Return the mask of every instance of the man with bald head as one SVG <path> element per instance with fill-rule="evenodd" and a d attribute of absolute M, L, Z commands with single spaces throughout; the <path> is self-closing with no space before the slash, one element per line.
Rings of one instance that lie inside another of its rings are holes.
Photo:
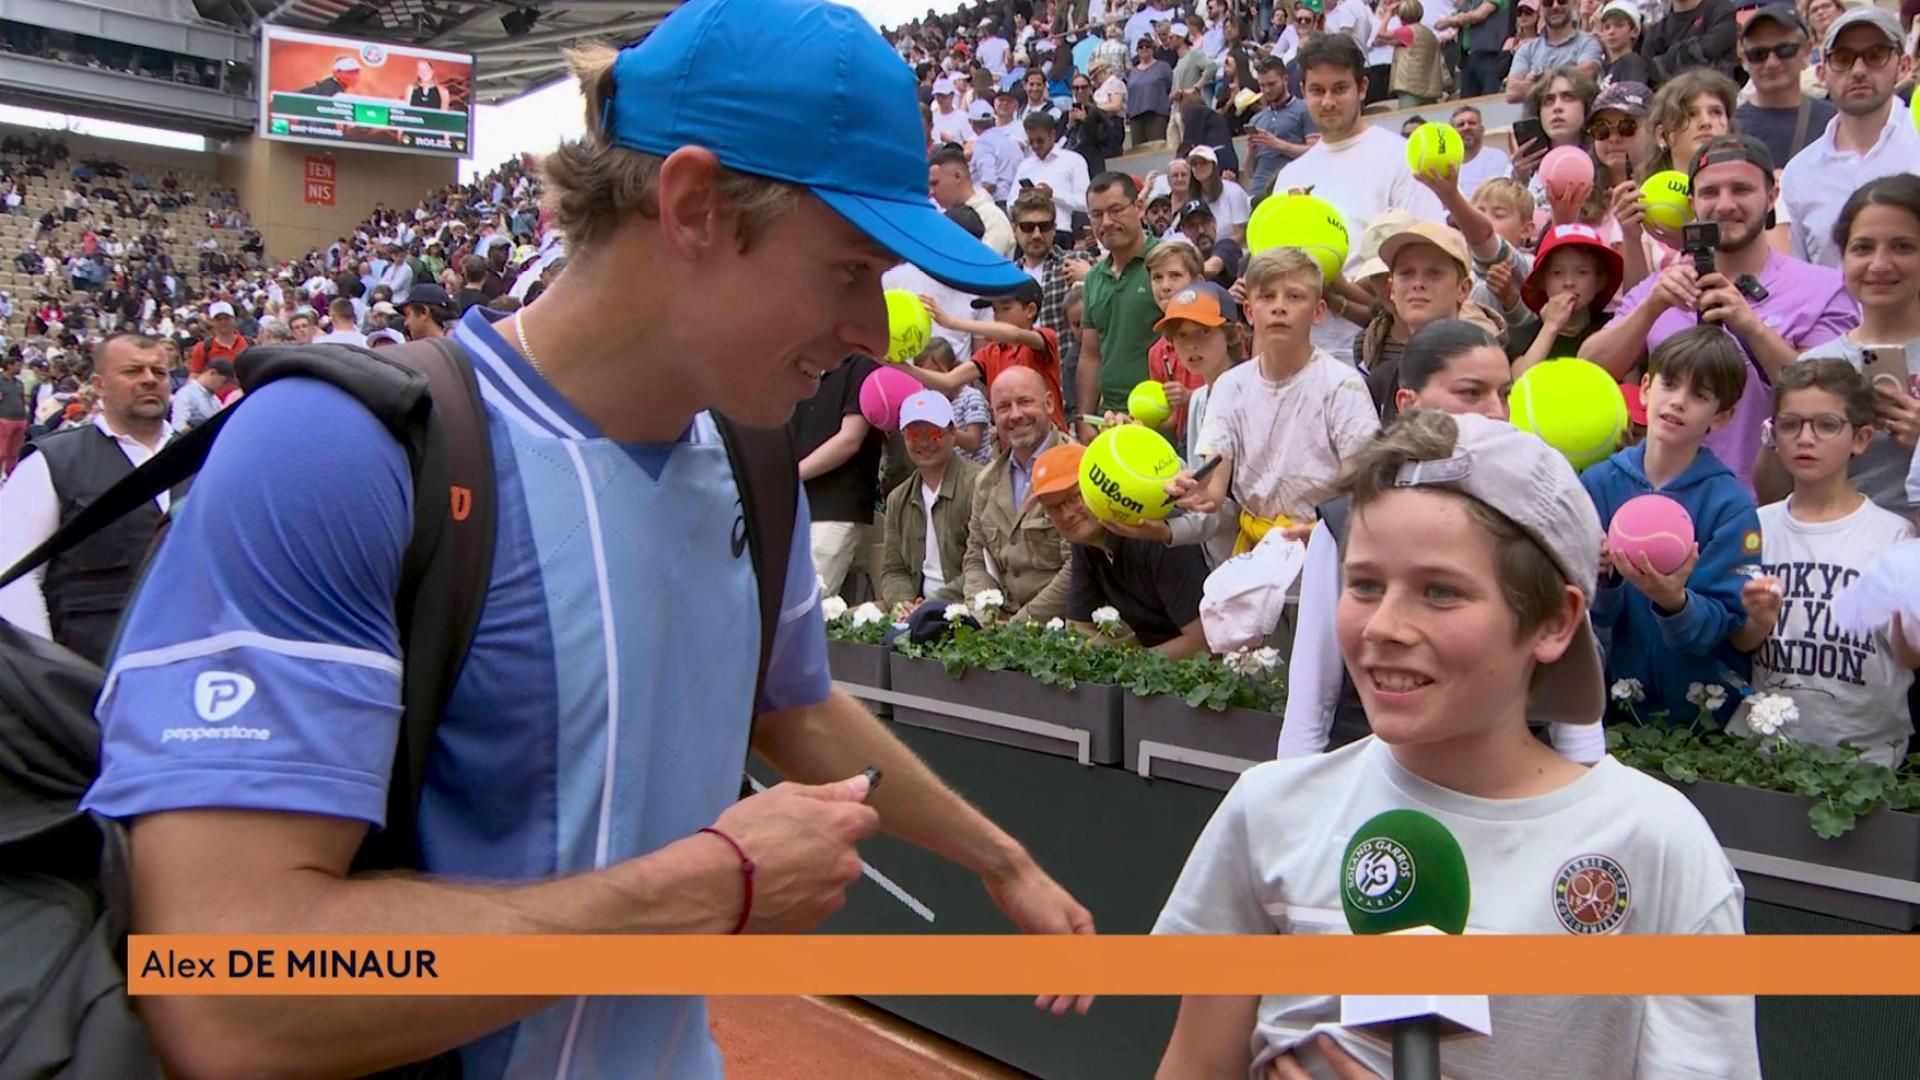
<path fill-rule="evenodd" d="M 1052 425 L 1053 399 L 1043 375 L 1032 368 L 1012 367 L 1001 372 L 989 389 L 999 454 L 977 480 L 963 561 L 964 597 L 971 598 L 986 589 L 1000 590 L 1014 619 L 1046 621 L 1064 614 L 1069 580 L 1070 547 L 1050 523 L 1043 508 L 1028 503 L 1034 464 L 1040 454 L 1066 437 Z"/>

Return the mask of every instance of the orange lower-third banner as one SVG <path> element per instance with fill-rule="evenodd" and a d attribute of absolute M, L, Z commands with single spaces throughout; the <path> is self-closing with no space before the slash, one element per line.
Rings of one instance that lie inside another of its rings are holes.
<path fill-rule="evenodd" d="M 1920 994 L 1920 936 L 1665 936 L 1555 937 L 1468 935 L 1214 937 L 863 936 L 674 937 L 670 936 L 132 936 L 128 944 L 129 988 L 133 994 L 344 995 L 856 995 L 1491 994 L 1540 995 L 1751 994 L 1834 995 Z"/>

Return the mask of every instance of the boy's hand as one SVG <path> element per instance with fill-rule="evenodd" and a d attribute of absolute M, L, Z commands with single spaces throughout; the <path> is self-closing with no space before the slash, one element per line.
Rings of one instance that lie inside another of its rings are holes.
<path fill-rule="evenodd" d="M 1566 326 L 1576 306 L 1577 298 L 1572 292 L 1555 294 L 1548 299 L 1539 312 L 1543 332 L 1557 338 L 1560 330 Z"/>
<path fill-rule="evenodd" d="M 1083 282 L 1091 267 L 1091 263 L 1083 259 L 1065 259 L 1063 263 L 1063 271 L 1071 284 L 1079 284 Z"/>
<path fill-rule="evenodd" d="M 1448 201 L 1449 195 L 1458 196 L 1458 167 L 1442 165 L 1433 169 L 1414 172 L 1414 179 L 1430 190 L 1444 202 Z"/>
<path fill-rule="evenodd" d="M 1741 589 L 1741 600 L 1748 616 L 1748 625 L 1764 628 L 1765 633 L 1770 635 L 1776 626 L 1782 609 L 1783 584 L 1776 576 L 1763 576 L 1750 579 Z"/>
<path fill-rule="evenodd" d="M 1235 280 L 1228 290 L 1230 296 L 1243 308 L 1247 302 L 1247 290 L 1244 277 Z"/>
<path fill-rule="evenodd" d="M 1195 481 L 1191 470 L 1182 470 L 1165 487 L 1166 493 L 1174 499 L 1177 506 L 1184 510 L 1195 513 L 1213 513 L 1220 508 L 1221 500 L 1210 493 L 1209 484 Z"/>
<path fill-rule="evenodd" d="M 1686 603 L 1686 584 L 1699 559 L 1699 550 L 1697 542 L 1692 547 L 1688 557 L 1672 574 L 1662 574 L 1652 566 L 1650 558 L 1643 552 L 1631 560 L 1624 552 L 1612 552 L 1614 566 L 1626 581 L 1640 591 L 1665 613 L 1672 614 L 1682 610 Z"/>
<path fill-rule="evenodd" d="M 936 299 L 922 293 L 919 298 L 934 323 L 943 328 L 954 329 L 951 317 L 946 314 Z"/>
<path fill-rule="evenodd" d="M 1115 522 L 1102 520 L 1101 524 L 1107 531 L 1125 538 L 1152 541 L 1166 544 L 1171 543 L 1171 527 L 1165 520 L 1153 520 L 1143 521 L 1137 525 L 1127 525 Z"/>
<path fill-rule="evenodd" d="M 1191 394 L 1185 385 L 1177 381 L 1167 381 L 1162 384 L 1169 406 L 1171 415 L 1176 417 L 1182 414 L 1187 407 Z"/>
<path fill-rule="evenodd" d="M 1510 262 L 1502 261 L 1489 268 L 1485 276 L 1486 284 L 1508 311 L 1512 309 L 1520 303 L 1520 291 L 1514 276 Z"/>

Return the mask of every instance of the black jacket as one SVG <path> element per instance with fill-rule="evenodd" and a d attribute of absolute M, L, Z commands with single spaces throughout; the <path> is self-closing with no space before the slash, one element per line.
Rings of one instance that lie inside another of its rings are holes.
<path fill-rule="evenodd" d="M 1706 65 L 1742 82 L 1736 51 L 1738 29 L 1732 0 L 1704 0 L 1699 6 L 1687 12 L 1672 12 L 1646 31 L 1639 48 L 1652 70 L 1651 86 L 1656 87 L 1687 69 Z"/>

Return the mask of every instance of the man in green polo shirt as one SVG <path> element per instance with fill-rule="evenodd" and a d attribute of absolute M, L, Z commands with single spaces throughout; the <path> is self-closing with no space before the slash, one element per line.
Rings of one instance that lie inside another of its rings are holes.
<path fill-rule="evenodd" d="M 1156 336 L 1153 326 L 1162 315 L 1150 288 L 1145 259 L 1157 241 L 1145 234 L 1139 188 L 1130 175 L 1109 171 L 1096 177 L 1088 186 L 1088 217 L 1100 243 L 1109 252 L 1086 274 L 1081 354 L 1078 361 L 1076 387 L 1082 410 L 1097 415 L 1106 410 L 1124 410 L 1132 388 L 1148 377 L 1147 354 Z M 1094 433 L 1090 425 L 1075 420 L 1077 434 L 1082 441 L 1090 441 Z"/>

